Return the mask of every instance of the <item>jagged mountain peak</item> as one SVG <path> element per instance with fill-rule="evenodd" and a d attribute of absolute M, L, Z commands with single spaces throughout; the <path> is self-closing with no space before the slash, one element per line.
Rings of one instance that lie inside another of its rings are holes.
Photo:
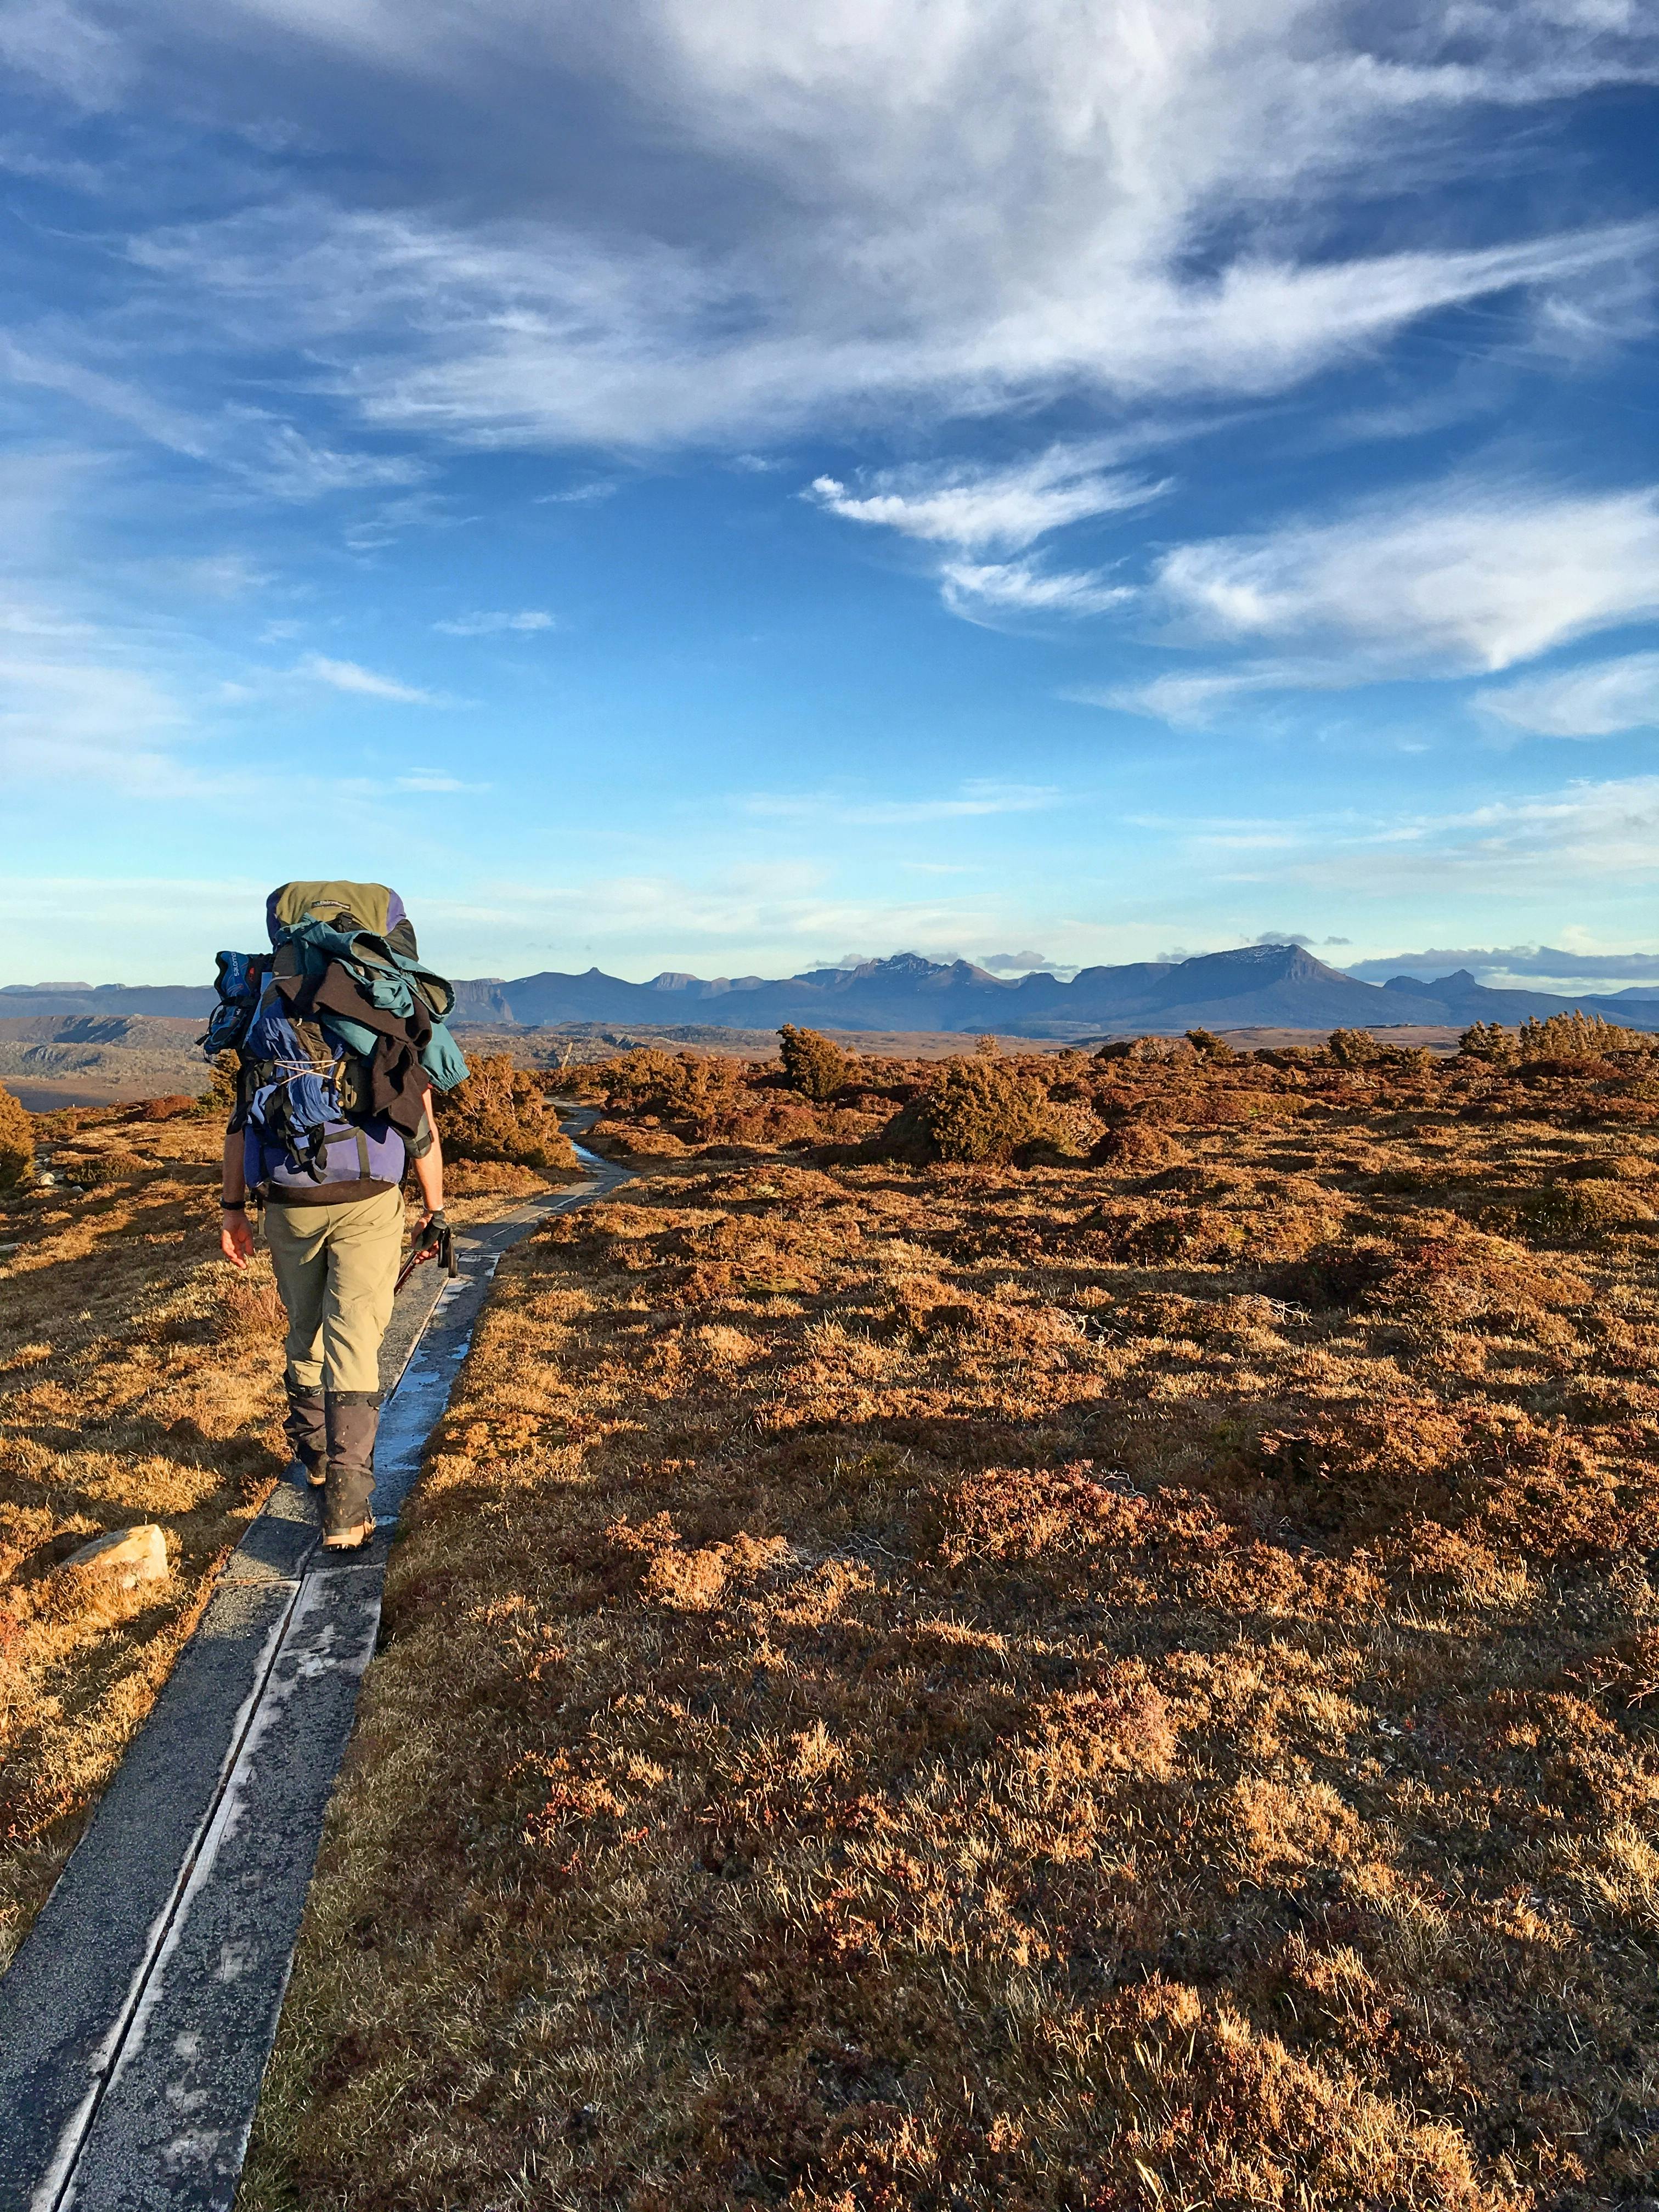
<path fill-rule="evenodd" d="M 872 983 L 887 986 L 939 988 L 945 982 L 972 982 L 1005 989 L 1012 987 L 969 961 L 937 962 L 915 952 L 902 952 L 896 955 L 866 960 L 850 966 L 802 971 L 788 979 L 792 982 L 836 991 Z"/>

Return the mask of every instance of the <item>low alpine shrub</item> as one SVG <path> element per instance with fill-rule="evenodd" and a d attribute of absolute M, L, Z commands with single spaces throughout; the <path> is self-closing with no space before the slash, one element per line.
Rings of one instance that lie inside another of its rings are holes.
<path fill-rule="evenodd" d="M 848 1058 L 831 1040 L 817 1031 L 786 1024 L 779 1029 L 780 1054 L 787 1086 L 816 1103 L 827 1103 L 849 1083 L 853 1071 Z"/>
<path fill-rule="evenodd" d="M 575 1155 L 544 1093 L 544 1076 L 516 1069 L 509 1054 L 480 1058 L 464 1083 L 445 1097 L 438 1109 L 439 1129 L 446 1153 L 458 1161 L 495 1160 L 539 1170 L 574 1168 Z"/>
<path fill-rule="evenodd" d="M 32 1172 L 34 1152 L 33 1122 L 27 1109 L 9 1091 L 0 1085 L 0 1189 L 12 1188 L 25 1180 Z"/>
<path fill-rule="evenodd" d="M 887 1156 L 919 1161 L 967 1164 L 1006 1162 L 1024 1146 L 1046 1140 L 1052 1132 L 1047 1093 L 1000 1060 L 977 1056 L 947 1060 L 928 1089 L 896 1115 L 878 1143 Z"/>

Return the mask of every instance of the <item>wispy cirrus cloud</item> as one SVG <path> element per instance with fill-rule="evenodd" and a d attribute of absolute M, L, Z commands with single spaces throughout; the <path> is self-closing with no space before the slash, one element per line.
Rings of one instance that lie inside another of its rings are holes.
<path fill-rule="evenodd" d="M 1439 812 L 1407 810 L 1364 820 L 1334 813 L 1274 823 L 1206 823 L 1193 835 L 1193 845 L 1217 855 L 1230 850 L 1239 856 L 1226 880 L 1293 884 L 1357 897 L 1393 893 L 1413 896 L 1528 892 L 1547 882 L 1553 896 L 1618 884 L 1650 884 L 1659 877 L 1659 775 L 1575 782 L 1553 792 L 1498 799 L 1481 805 Z M 1243 857 L 1253 849 L 1274 854 L 1270 870 L 1252 869 Z"/>
<path fill-rule="evenodd" d="M 352 661 L 334 659 L 313 653 L 304 657 L 298 665 L 297 674 L 343 693 L 384 702 L 428 708 L 447 707 L 455 703 L 450 697 L 406 683 Z"/>
<path fill-rule="evenodd" d="M 750 793 L 742 801 L 745 812 L 769 818 L 858 826 L 897 826 L 1042 811 L 1057 805 L 1064 796 L 1058 787 L 974 780 L 951 796 L 912 800 L 857 800 L 839 793 L 781 794 Z"/>
<path fill-rule="evenodd" d="M 969 552 L 978 550 L 1021 551 L 1050 532 L 1075 521 L 1143 507 L 1167 488 L 1161 483 L 1142 481 L 1100 465 L 1111 449 L 1097 441 L 1076 446 L 1057 446 L 1011 465 L 933 465 L 873 471 L 854 489 L 827 475 L 815 479 L 803 495 L 841 518 L 890 529 L 906 537 Z"/>
<path fill-rule="evenodd" d="M 340 448 L 307 438 L 294 423 L 265 416 L 242 415 L 225 425 L 221 449 L 228 466 L 258 489 L 280 500 L 305 501 L 337 493 L 415 484 L 428 472 L 423 464 L 410 455 Z"/>
<path fill-rule="evenodd" d="M 110 105 L 125 91 L 137 74 L 137 58 L 128 43 L 90 10 L 71 4 L 71 0 L 18 0 L 0 21 L 0 58 L 14 70 L 39 79 L 84 109 L 95 110 Z"/>
<path fill-rule="evenodd" d="M 421 768 L 392 778 L 392 788 L 400 793 L 447 794 L 482 793 L 491 787 L 487 783 L 468 782 L 447 771 Z"/>
<path fill-rule="evenodd" d="M 1529 290 L 1550 297 L 1652 247 L 1645 223 L 1456 240 L 1439 218 L 1417 240 L 1353 218 L 1379 198 L 1398 210 L 1414 180 L 1445 185 L 1480 167 L 1486 140 L 1455 125 L 1599 84 L 1647 81 L 1659 66 L 1659 35 L 1641 22 L 1562 19 L 1557 0 L 1516 0 L 1509 10 L 1427 8 L 1406 24 L 1372 24 L 1334 0 L 1267 0 L 1245 11 L 1170 0 L 1154 15 L 1060 0 L 975 0 L 950 10 L 621 0 L 603 12 L 508 0 L 459 14 L 441 0 L 410 0 L 395 16 L 375 0 L 234 0 L 217 12 L 210 61 L 233 106 L 279 52 L 292 100 L 349 82 L 393 170 L 401 155 L 430 180 L 423 198 L 266 197 L 230 216 L 155 228 L 133 241 L 133 260 L 214 340 L 307 348 L 362 419 L 424 438 L 505 446 L 742 444 L 799 426 L 869 422 L 925 404 L 966 420 L 1079 392 L 1166 405 L 1176 394 L 1273 393 L 1447 307 Z M 629 178 L 609 204 L 563 167 L 544 118 L 582 85 L 586 171 Z M 164 0 L 122 49 L 137 67 L 189 16 L 182 0 Z M 406 95 L 440 83 L 453 128 L 436 140 Z M 486 125 L 495 159 L 470 155 Z"/>
<path fill-rule="evenodd" d="M 467 638 L 504 634 L 540 634 L 556 628 L 556 617 L 544 610 L 527 609 L 511 611 L 477 611 L 434 623 L 433 629 L 444 635 Z"/>
<path fill-rule="evenodd" d="M 941 570 L 941 597 L 948 610 L 967 619 L 988 623 L 1009 616 L 1059 616 L 1074 617 L 1104 613 L 1136 596 L 1132 587 L 1110 583 L 1099 573 L 1046 569 L 1033 561 L 1001 563 L 947 562 Z"/>
<path fill-rule="evenodd" d="M 1133 683 L 1070 688 L 1062 696 L 1077 703 L 1101 707 L 1146 716 L 1180 727 L 1206 729 L 1249 695 L 1310 688 L 1305 672 L 1292 665 L 1271 664 L 1163 674 Z M 1336 681 L 1352 681 L 1351 674 L 1345 671 Z"/>
<path fill-rule="evenodd" d="M 1476 693 L 1474 703 L 1480 711 L 1518 732 L 1551 737 L 1588 739 L 1659 726 L 1659 653 L 1650 651 L 1539 677 Z"/>
<path fill-rule="evenodd" d="M 1113 449 L 1099 441 L 1073 446 L 1057 445 L 1012 465 L 978 468 L 961 462 L 872 472 L 854 489 L 830 477 L 817 477 L 802 495 L 837 517 L 889 529 L 905 538 L 951 550 L 936 564 L 941 599 L 948 611 L 971 621 L 994 625 L 1012 617 L 1081 617 L 1103 613 L 1133 596 L 1129 589 L 1093 571 L 1055 569 L 1031 558 L 996 561 L 970 557 L 988 550 L 1018 553 L 1070 524 L 1142 507 L 1168 488 L 1102 465 Z"/>
<path fill-rule="evenodd" d="M 1155 568 L 1155 590 L 1170 613 L 1194 639 L 1316 644 L 1336 641 L 1360 656 L 1356 672 L 1494 672 L 1603 628 L 1659 613 L 1659 494 L 1651 489 L 1602 494 L 1474 482 L 1411 490 L 1355 508 L 1336 520 L 1294 523 L 1268 533 L 1177 546 Z"/>

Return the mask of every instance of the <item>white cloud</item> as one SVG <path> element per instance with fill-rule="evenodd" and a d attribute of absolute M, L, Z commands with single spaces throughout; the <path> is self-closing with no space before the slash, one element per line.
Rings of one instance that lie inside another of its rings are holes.
<path fill-rule="evenodd" d="M 106 106 L 118 95 L 131 76 L 131 60 L 115 35 L 64 0 L 14 0 L 0 20 L 0 59 L 16 70 L 39 78 L 79 105 L 90 110 Z"/>
<path fill-rule="evenodd" d="M 1004 468 L 918 467 L 874 472 L 856 492 L 827 475 L 814 481 L 805 495 L 844 519 L 890 527 L 908 537 L 963 549 L 1021 551 L 1054 529 L 1079 520 L 1145 505 L 1166 488 L 1108 471 L 1100 465 L 1103 449 L 1096 445 L 1060 447 Z"/>
<path fill-rule="evenodd" d="M 941 559 L 937 570 L 942 600 L 950 612 L 989 626 L 1006 616 L 1085 616 L 1102 613 L 1131 596 L 1127 587 L 1107 584 L 1097 573 L 1045 570 L 1031 561 L 984 562 L 965 556 L 989 548 L 1017 551 L 1066 525 L 1144 504 L 1166 488 L 1110 472 L 1102 465 L 1109 449 L 1099 441 L 1057 447 L 1012 465 L 977 469 L 960 464 L 872 472 L 856 492 L 827 475 L 816 479 L 803 495 L 842 518 L 893 529 L 903 536 L 955 550 L 955 557 Z"/>
<path fill-rule="evenodd" d="M 1493 672 L 1598 629 L 1659 612 L 1659 497 L 1652 489 L 1587 495 L 1522 486 L 1462 483 L 1360 507 L 1335 523 L 1304 523 L 1254 538 L 1217 540 L 1176 548 L 1158 563 L 1156 587 L 1168 607 L 1197 635 L 1227 640 L 1340 641 L 1368 657 L 1371 672 Z"/>
<path fill-rule="evenodd" d="M 440 633 L 459 637 L 472 637 L 505 633 L 540 633 L 555 628 L 555 617 L 543 610 L 523 610 L 516 611 L 478 611 L 434 623 L 434 627 Z"/>
<path fill-rule="evenodd" d="M 1407 252 L 1301 267 L 1281 254 L 1235 263 L 1217 280 L 1193 281 L 1161 264 L 1176 240 L 1133 240 L 1127 266 L 1108 242 L 1052 271 L 1049 297 L 1006 282 L 973 313 L 918 270 L 910 298 L 889 300 L 885 284 L 851 299 L 818 268 L 750 269 L 738 258 L 654 243 L 599 248 L 580 237 L 501 222 L 463 234 L 424 214 L 348 214 L 313 203 L 291 203 L 146 240 L 137 250 L 147 267 L 205 301 L 197 318 L 251 342 L 274 319 L 289 341 L 335 359 L 334 388 L 378 428 L 492 447 L 599 443 L 623 449 L 728 439 L 827 420 L 854 421 L 923 401 L 972 416 L 1077 390 L 1131 401 L 1280 391 L 1330 364 L 1364 355 L 1403 326 L 1436 309 L 1567 279 L 1653 248 L 1659 226 L 1630 225 L 1466 252 Z"/>
<path fill-rule="evenodd" d="M 312 653 L 300 663 L 297 673 L 345 693 L 394 702 L 427 707 L 441 707 L 453 703 L 447 698 L 365 668 L 354 662 L 336 659 Z"/>
<path fill-rule="evenodd" d="M 308 440 L 295 425 L 263 417 L 246 418 L 252 452 L 233 459 L 233 465 L 258 488 L 284 500 L 306 501 L 337 492 L 413 483 L 425 476 L 425 465 L 410 457 L 363 452 L 345 452 Z"/>
<path fill-rule="evenodd" d="M 617 482 L 610 480 L 595 480 L 556 491 L 536 495 L 532 504 L 544 505 L 586 504 L 611 498 L 621 489 Z"/>
<path fill-rule="evenodd" d="M 1594 738 L 1659 725 L 1659 653 L 1645 652 L 1477 693 L 1474 704 L 1485 713 L 1516 729 L 1535 734 L 1571 738 Z"/>
<path fill-rule="evenodd" d="M 751 794 L 744 802 L 745 811 L 764 817 L 822 822 L 859 826 L 890 826 L 1046 811 L 1059 804 L 1063 795 L 1057 787 L 1004 783 L 988 780 L 970 780 L 954 797 L 911 801 L 857 802 L 834 793 L 800 795 Z"/>
<path fill-rule="evenodd" d="M 92 164 L 65 156 L 56 151 L 45 155 L 15 135 L 0 139 L 0 171 L 83 192 L 98 192 L 105 181 L 100 170 Z"/>
<path fill-rule="evenodd" d="M 1359 354 L 1433 309 L 1522 289 L 1571 287 L 1652 245 L 1650 225 L 1460 246 L 1440 222 L 1413 245 L 1343 219 L 1381 197 L 1394 209 L 1488 159 L 1488 111 L 1652 76 L 1659 47 L 1650 24 L 1563 24 L 1547 0 L 1428 10 L 1378 30 L 1339 0 L 1263 0 L 1224 10 L 1200 0 L 1084 8 L 1074 0 L 803 1 L 620 0 L 599 11 L 558 0 L 509 0 L 459 12 L 445 0 L 240 0 L 216 11 L 216 41 L 281 51 L 285 73 L 350 64 L 358 107 L 402 145 L 407 78 L 439 85 L 454 127 L 444 149 L 421 140 L 422 167 L 451 164 L 432 207 L 479 206 L 471 223 L 414 205 L 354 210 L 319 198 L 263 207 L 138 240 L 134 255 L 216 338 L 228 316 L 247 343 L 301 344 L 331 364 L 337 392 L 375 423 L 488 444 L 741 442 L 830 416 L 854 420 L 918 404 L 971 415 L 1078 390 L 1139 400 L 1187 392 L 1267 392 Z M 544 154 L 546 112 L 580 85 L 597 166 L 629 177 L 629 191 L 590 216 Z M 464 152 L 486 121 L 500 160 L 467 173 Z"/>
<path fill-rule="evenodd" d="M 53 351 L 23 345 L 10 337 L 0 335 L 0 378 L 29 387 L 54 392 L 93 411 L 126 423 L 162 447 L 193 459 L 205 459 L 212 448 L 212 441 L 199 420 L 153 396 L 138 383 L 118 378 Z"/>
<path fill-rule="evenodd" d="M 1624 988 L 1659 988 L 1659 953 L 1638 951 L 1602 951 L 1592 941 L 1575 945 L 1441 949 L 1365 958 L 1347 964 L 1347 971 L 1365 981 L 1384 981 L 1395 974 L 1407 974 L 1429 981 L 1465 969 L 1489 987 L 1611 993 Z M 1560 933 L 1564 939 L 1588 939 L 1589 932 L 1571 927 Z"/>
<path fill-rule="evenodd" d="M 1659 775 L 1571 783 L 1559 791 L 1515 798 L 1442 815 L 1406 813 L 1370 821 L 1328 817 L 1273 824 L 1207 824 L 1191 841 L 1201 854 L 1273 852 L 1271 867 L 1237 866 L 1218 880 L 1299 885 L 1353 898 L 1374 895 L 1539 894 L 1542 886 L 1557 898 L 1570 886 L 1602 891 L 1611 884 L 1651 884 L 1659 876 Z"/>
<path fill-rule="evenodd" d="M 941 570 L 941 594 L 949 611 L 971 620 L 988 622 L 1000 615 L 1080 617 L 1104 612 L 1135 596 L 1128 586 L 1109 585 L 1095 572 L 1045 571 L 1030 561 L 1005 563 L 947 562 Z"/>
<path fill-rule="evenodd" d="M 610 971 L 647 976 L 664 969 L 696 965 L 706 972 L 782 974 L 820 958 L 825 944 L 865 944 L 890 951 L 905 946 L 936 957 L 970 942 L 995 942 L 1012 921 L 998 903 L 857 897 L 829 888 L 815 871 L 796 863 L 769 870 L 726 869 L 697 879 L 663 872 L 574 878 L 553 884 L 543 878 L 497 883 L 466 905 L 428 897 L 422 900 L 422 939 L 457 948 L 447 955 L 449 973 L 520 973 L 526 964 L 586 968 L 595 947 Z"/>
<path fill-rule="evenodd" d="M 55 783 L 70 787 L 83 780 L 98 788 L 142 796 L 181 797 L 201 793 L 204 781 L 174 757 L 168 743 L 182 732 L 186 718 L 181 707 L 148 670 L 117 661 L 103 641 L 86 639 L 64 653 L 0 656 L 0 765 L 7 777 L 21 783 Z"/>
<path fill-rule="evenodd" d="M 465 782 L 444 771 L 419 769 L 393 778 L 393 788 L 399 792 L 415 793 L 451 793 L 482 792 L 489 788 L 489 785 Z"/>
<path fill-rule="evenodd" d="M 1060 696 L 1077 703 L 1106 708 L 1159 720 L 1177 727 L 1206 731 L 1224 720 L 1227 710 L 1252 697 L 1349 689 L 1378 672 L 1364 659 L 1307 659 L 1244 661 L 1224 666 L 1180 671 L 1120 684 L 1067 689 Z"/>
<path fill-rule="evenodd" d="M 451 501 L 441 495 L 416 491 L 389 501 L 353 522 L 344 532 L 344 544 L 355 552 L 376 552 L 394 543 L 404 532 L 417 529 L 446 529 L 456 527 L 471 519 L 457 513 Z"/>
<path fill-rule="evenodd" d="M 1422 828 L 1437 849 L 1424 856 L 1430 866 L 1490 883 L 1520 881 L 1534 886 L 1542 878 L 1556 883 L 1561 876 L 1584 876 L 1595 880 L 1651 880 L 1659 875 L 1659 776 L 1638 776 L 1597 783 L 1577 782 L 1557 793 L 1499 801 Z"/>
<path fill-rule="evenodd" d="M 248 800 L 254 780 L 202 750 L 201 686 L 185 678 L 155 636 L 98 624 L 57 607 L 21 597 L 0 603 L 0 779 L 9 791 L 55 793 L 54 806 L 90 807 L 104 798 L 176 803 Z M 12 840 L 13 873 L 26 870 L 25 847 Z"/>
<path fill-rule="evenodd" d="M 1076 964 L 1055 961 L 1036 951 L 1025 951 L 983 956 L 975 964 L 992 973 L 1001 975 L 1041 972 L 1068 976 L 1075 972 Z"/>
<path fill-rule="evenodd" d="M 151 572 L 174 589 L 181 588 L 194 596 L 219 600 L 235 600 L 270 585 L 274 574 L 241 551 L 227 551 L 154 562 Z"/>

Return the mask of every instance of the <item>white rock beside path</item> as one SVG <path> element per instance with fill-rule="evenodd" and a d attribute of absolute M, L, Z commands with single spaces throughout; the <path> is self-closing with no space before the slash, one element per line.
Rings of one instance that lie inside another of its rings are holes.
<path fill-rule="evenodd" d="M 59 1563 L 61 1568 L 76 1568 L 112 1576 L 123 1588 L 133 1588 L 140 1583 L 166 1580 L 170 1573 L 164 1531 L 158 1524 L 143 1524 L 125 1529 L 107 1532 L 81 1547 Z"/>

